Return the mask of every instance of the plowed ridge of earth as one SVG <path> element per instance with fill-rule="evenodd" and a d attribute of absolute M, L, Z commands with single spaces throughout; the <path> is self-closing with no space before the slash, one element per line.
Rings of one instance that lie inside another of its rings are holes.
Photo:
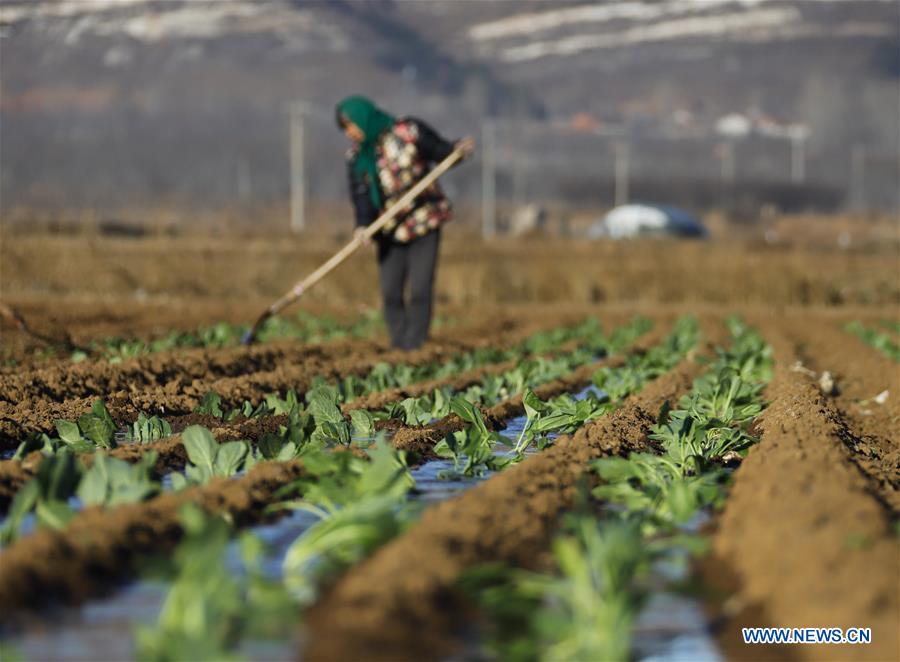
<path fill-rule="evenodd" d="M 179 433 L 190 425 L 198 424 L 209 428 L 218 441 L 247 440 L 254 444 L 265 434 L 278 432 L 279 426 L 287 424 L 287 415 L 270 415 L 253 418 L 239 417 L 235 420 L 226 422 L 212 416 L 199 414 L 187 414 L 167 419 L 176 435 L 161 440 L 141 444 L 133 443 L 120 446 L 108 452 L 111 457 L 136 463 L 146 452 L 153 451 L 159 454 L 156 469 L 160 474 L 183 469 L 187 461 L 187 454 L 182 444 Z M 382 408 L 405 398 L 428 394 L 443 386 L 449 386 L 455 390 L 462 389 L 477 383 L 486 375 L 497 374 L 514 367 L 515 363 L 509 361 L 498 364 L 490 364 L 442 379 L 430 379 L 403 387 L 384 390 L 354 400 L 343 406 L 344 412 L 361 408 Z M 44 455 L 36 450 L 22 460 L 0 460 L 0 512 L 5 512 L 16 493 L 35 472 Z M 585 384 L 590 376 L 584 369 L 584 374 L 576 380 L 565 380 L 540 392 L 549 397 Z M 520 397 L 518 404 L 501 406 L 489 413 L 489 420 L 498 421 L 521 412 L 522 406 Z M 420 442 L 396 446 L 410 452 L 413 464 L 424 458 L 416 455 L 416 450 L 428 452 L 431 445 Z M 414 439 L 425 438 L 430 439 L 433 435 L 420 432 L 404 435 L 410 429 L 402 428 L 399 437 L 410 442 Z M 575 339 L 548 353 L 554 355 L 577 348 L 584 341 Z M 662 333 L 658 330 L 649 332 L 636 348 L 651 346 Z M 81 455 L 82 460 L 88 467 L 92 463 L 93 455 Z"/>
<path fill-rule="evenodd" d="M 797 358 L 819 378 L 827 371 L 831 374 L 835 386 L 831 404 L 836 408 L 854 433 L 843 438 L 853 460 L 868 478 L 874 492 L 887 503 L 895 515 L 900 514 L 900 366 L 843 329 L 837 324 L 814 324 L 801 315 L 787 318 L 781 325 L 793 348 Z M 880 403 L 876 398 L 886 391 L 885 399 Z"/>
<path fill-rule="evenodd" d="M 433 659 L 453 652 L 458 643 L 453 639 L 464 620 L 463 605 L 453 588 L 465 568 L 494 561 L 530 568 L 547 549 L 560 514 L 571 507 L 578 483 L 592 459 L 609 454 L 620 454 L 647 449 L 648 434 L 664 401 L 673 401 L 688 391 L 701 366 L 689 359 L 627 399 L 621 408 L 582 427 L 574 436 L 558 438 L 554 445 L 458 496 L 430 508 L 408 532 L 374 553 L 369 559 L 349 570 L 308 614 L 310 644 L 305 660 L 408 660 Z"/>
<path fill-rule="evenodd" d="M 433 447 L 448 434 L 462 429 L 466 424 L 457 416 L 452 414 L 444 418 L 424 426 L 401 426 L 394 430 L 391 439 L 392 445 L 399 450 L 405 451 L 415 462 L 434 457 Z M 621 366 L 625 361 L 624 355 L 616 355 L 578 368 L 568 375 L 539 386 L 533 389 L 538 398 L 545 401 L 562 394 L 580 391 L 590 384 L 592 375 L 603 365 L 614 367 Z M 522 394 L 517 394 L 505 400 L 482 410 L 487 427 L 496 430 L 503 429 L 510 419 L 523 415 L 525 411 Z M 669 331 L 670 325 L 658 321 L 654 329 L 638 339 L 625 354 L 641 354 L 651 347 L 659 343 L 663 336 Z"/>
<path fill-rule="evenodd" d="M 183 536 L 180 509 L 185 503 L 195 503 L 207 512 L 226 516 L 238 526 L 246 526 L 266 520 L 265 510 L 281 487 L 302 475 L 302 461 L 260 463 L 245 475 L 234 479 L 215 478 L 207 485 L 164 494 L 147 502 L 123 505 L 109 510 L 98 507 L 87 508 L 76 516 L 63 530 L 40 529 L 5 550 L 0 565 L 0 617 L 7 623 L 29 610 L 57 601 L 74 604 L 103 594 L 119 581 L 132 575 L 148 555 L 171 551 Z"/>
<path fill-rule="evenodd" d="M 215 350 L 192 350 L 177 354 L 142 357 L 117 364 L 81 364 L 30 371 L 16 377 L 4 376 L 0 383 L 0 450 L 10 450 L 31 432 L 52 432 L 55 419 L 72 420 L 88 410 L 96 397 L 103 398 L 117 423 L 134 421 L 140 411 L 163 416 L 190 414 L 207 392 L 214 391 L 221 395 L 225 406 L 238 406 L 245 400 L 257 401 L 263 393 L 284 391 L 289 388 L 304 390 L 317 375 L 331 380 L 367 372 L 380 362 L 420 365 L 446 360 L 463 352 L 481 347 L 511 345 L 539 330 L 561 325 L 572 320 L 532 321 L 501 319 L 487 325 L 453 333 L 414 352 L 402 352 L 364 341 L 307 347 L 290 344 Z"/>
<path fill-rule="evenodd" d="M 721 592 L 734 595 L 719 608 L 726 624 L 719 640 L 730 659 L 835 659 L 898 660 L 900 549 L 887 509 L 871 494 L 871 481 L 854 462 L 852 448 L 860 439 L 835 406 L 810 377 L 791 368 L 797 357 L 792 343 L 773 323 L 764 331 L 777 356 L 776 373 L 765 394 L 770 403 L 757 425 L 762 437 L 737 470 L 733 486 L 713 538 L 713 556 L 704 564 L 707 581 Z M 830 645 L 762 647 L 743 645 L 740 628 L 755 626 L 798 627 L 872 627 L 872 644 L 863 646 Z"/>
<path fill-rule="evenodd" d="M 264 462 L 243 476 L 230 480 L 216 479 L 208 485 L 174 493 L 167 493 L 143 503 L 125 505 L 109 510 L 89 508 L 81 512 L 61 531 L 41 529 L 12 545 L 4 554 L 0 577 L 0 600 L 24 590 L 29 597 L 17 605 L 13 600 L 0 607 L 0 615 L 6 609 L 7 615 L 57 600 L 72 604 L 103 594 L 113 585 L 133 573 L 140 558 L 151 553 L 164 553 L 172 549 L 181 536 L 178 508 L 188 501 L 196 503 L 209 512 L 229 515 L 238 527 L 265 520 L 264 510 L 272 501 L 276 491 L 299 476 L 302 469 L 302 459 L 283 463 Z M 578 377 L 551 382 L 548 394 L 579 388 L 598 365 L 593 364 L 577 370 Z M 163 442 L 181 447 L 179 438 L 174 437 Z M 644 345 L 659 334 L 648 335 Z M 271 417 L 273 423 L 283 417 Z M 125 560 L 117 566 L 117 558 Z"/>

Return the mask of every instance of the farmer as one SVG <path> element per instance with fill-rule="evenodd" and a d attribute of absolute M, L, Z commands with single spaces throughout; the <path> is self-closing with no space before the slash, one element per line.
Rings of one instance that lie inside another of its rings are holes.
<path fill-rule="evenodd" d="M 454 144 L 445 140 L 423 121 L 408 117 L 396 118 L 386 113 L 365 97 L 351 96 L 337 104 L 336 117 L 339 126 L 354 143 L 347 155 L 351 198 L 355 209 L 356 234 L 362 233 L 379 215 L 429 172 L 432 163 L 441 161 L 459 147 L 467 157 L 474 150 L 474 139 L 465 138 Z M 376 235 L 380 282 L 385 318 L 393 346 L 409 350 L 419 348 L 427 338 L 432 314 L 433 286 L 442 224 L 451 219 L 451 206 L 436 182 L 424 192 L 392 222 Z M 404 300 L 408 282 L 410 291 L 409 301 Z"/>

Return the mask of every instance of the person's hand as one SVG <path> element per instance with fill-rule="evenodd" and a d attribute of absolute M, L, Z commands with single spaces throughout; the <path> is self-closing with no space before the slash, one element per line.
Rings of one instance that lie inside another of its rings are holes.
<path fill-rule="evenodd" d="M 461 139 L 455 143 L 454 147 L 462 152 L 463 159 L 469 158 L 475 150 L 475 142 L 474 137 L 468 136 Z"/>
<path fill-rule="evenodd" d="M 363 246 L 368 246 L 372 243 L 370 238 L 365 236 L 366 227 L 356 227 L 354 231 L 354 238 L 360 239 Z"/>

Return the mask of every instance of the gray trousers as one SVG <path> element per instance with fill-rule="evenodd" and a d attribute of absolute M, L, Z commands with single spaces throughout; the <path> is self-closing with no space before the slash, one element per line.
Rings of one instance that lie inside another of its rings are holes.
<path fill-rule="evenodd" d="M 405 349 L 415 349 L 421 346 L 427 338 L 431 320 L 433 299 L 433 288 L 441 230 L 435 230 L 406 244 L 384 242 L 379 244 L 378 254 L 380 283 L 384 307 L 384 315 L 393 347 Z M 406 296 L 407 283 L 409 288 L 409 297 L 407 303 Z"/>

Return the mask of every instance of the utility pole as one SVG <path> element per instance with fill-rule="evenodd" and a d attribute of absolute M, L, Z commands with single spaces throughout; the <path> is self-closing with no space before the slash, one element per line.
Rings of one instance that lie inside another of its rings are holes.
<path fill-rule="evenodd" d="M 301 233 L 305 228 L 306 194 L 305 153 L 305 131 L 304 122 L 306 111 L 306 104 L 302 102 L 291 102 L 289 116 L 289 126 L 290 144 L 289 148 L 290 160 L 290 182 L 291 210 L 290 227 L 292 232 L 296 234 Z"/>
<path fill-rule="evenodd" d="M 720 170 L 721 180 L 726 184 L 730 186 L 734 186 L 736 175 L 736 168 L 735 147 L 733 142 L 729 140 L 721 143 L 719 152 L 720 158 Z"/>
<path fill-rule="evenodd" d="M 717 150 L 720 162 L 720 176 L 723 186 L 723 198 L 722 203 L 725 210 L 734 211 L 735 186 L 736 174 L 736 166 L 735 143 L 731 140 L 727 140 L 719 144 L 718 150 Z"/>
<path fill-rule="evenodd" d="M 795 133 L 791 135 L 790 141 L 791 145 L 791 182 L 795 184 L 801 184 L 805 181 L 806 175 L 806 140 L 804 136 Z"/>
<path fill-rule="evenodd" d="M 865 182 L 865 172 L 866 150 L 865 145 L 857 143 L 853 145 L 851 153 L 851 187 L 850 196 L 852 208 L 857 211 L 861 211 L 865 209 L 866 205 Z"/>
<path fill-rule="evenodd" d="M 627 204 L 629 196 L 630 147 L 627 139 L 616 142 L 614 149 L 614 197 L 616 206 Z"/>
<path fill-rule="evenodd" d="M 237 189 L 238 197 L 241 202 L 246 202 L 250 199 L 252 192 L 251 174 L 248 162 L 246 158 L 242 157 L 237 161 Z"/>
<path fill-rule="evenodd" d="M 513 156 L 511 160 L 512 170 L 513 207 L 516 211 L 521 208 L 525 201 L 526 167 L 527 152 L 525 148 L 526 142 L 526 131 L 530 130 L 527 120 L 527 114 L 524 97 L 520 92 L 517 102 L 514 138 L 512 142 Z"/>
<path fill-rule="evenodd" d="M 494 236 L 496 229 L 496 128 L 493 120 L 485 119 L 482 123 L 481 145 L 482 149 L 482 232 L 484 238 L 490 238 Z"/>

